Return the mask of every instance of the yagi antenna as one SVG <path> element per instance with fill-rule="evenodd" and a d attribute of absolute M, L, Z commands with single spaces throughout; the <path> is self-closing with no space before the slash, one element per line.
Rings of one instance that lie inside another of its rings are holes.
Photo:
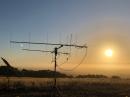
<path fill-rule="evenodd" d="M 33 51 L 42 52 L 51 53 L 55 53 L 51 51 L 40 50 L 30 49 L 21 49 L 27 51 Z M 70 53 L 58 52 L 58 54 L 63 54 L 68 55 Z"/>
<path fill-rule="evenodd" d="M 9 67 L 11 67 L 11 66 L 8 61 L 4 58 L 1 57 L 2 61 Z"/>
<path fill-rule="evenodd" d="M 70 44 L 60 44 L 52 43 L 38 42 L 27 42 L 23 41 L 25 42 L 15 41 L 10 41 L 10 43 L 21 44 L 29 44 L 42 45 L 49 45 L 62 46 L 60 47 L 66 46 L 67 48 L 67 46 L 79 48 L 87 48 L 87 46 L 86 45 L 80 46 L 82 45 Z"/>
<path fill-rule="evenodd" d="M 57 70 L 57 55 L 60 54 L 68 54 L 70 53 L 60 52 L 59 51 L 60 49 L 64 47 L 68 47 L 73 48 L 71 47 L 78 48 L 86 49 L 88 47 L 85 45 L 79 45 L 73 44 L 71 43 L 72 39 L 72 33 L 70 39 L 70 44 L 65 44 L 61 43 L 57 44 L 59 43 L 50 43 L 46 42 L 48 43 L 44 42 L 32 42 L 28 41 L 30 42 L 22 41 L 24 42 L 20 41 L 10 41 L 10 43 L 19 44 L 28 44 L 43 45 L 51 45 L 55 46 L 52 51 L 37 50 L 25 49 L 21 49 L 23 50 L 30 51 L 43 52 L 50 53 L 54 53 L 54 88 L 53 86 L 54 90 L 54 94 L 53 97 L 56 97 L 56 92 L 58 92 L 57 87 L 57 80 L 56 82 L 57 78 L 56 74 Z M 60 94 L 59 92 L 59 96 L 62 96 Z"/>

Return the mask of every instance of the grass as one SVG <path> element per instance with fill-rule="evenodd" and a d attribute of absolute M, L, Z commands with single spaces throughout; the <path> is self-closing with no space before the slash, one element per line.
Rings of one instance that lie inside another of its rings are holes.
<path fill-rule="evenodd" d="M 59 91 L 62 96 L 63 97 L 130 97 L 130 84 L 129 80 L 123 80 L 101 79 L 58 79 L 57 86 Z M 8 88 L 7 81 L 5 80 L 0 82 L 0 97 L 54 97 L 50 95 L 52 95 L 54 90 L 53 91 L 52 85 L 53 87 L 53 82 L 52 78 L 50 81 L 48 78 L 48 81 L 44 79 L 35 79 L 35 78 L 31 80 L 28 78 L 22 78 L 24 79 L 16 80 L 11 80 Z"/>

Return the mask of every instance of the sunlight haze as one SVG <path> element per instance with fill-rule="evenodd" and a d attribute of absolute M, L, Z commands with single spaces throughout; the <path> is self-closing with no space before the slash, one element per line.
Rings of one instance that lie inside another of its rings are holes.
<path fill-rule="evenodd" d="M 18 67 L 20 69 L 26 68 L 27 69 L 41 70 L 46 69 L 53 69 L 53 64 L 54 58 L 53 54 L 49 53 L 33 52 L 24 51 L 21 49 L 36 49 L 53 51 L 55 46 L 50 46 L 29 44 L 10 44 L 10 40 L 21 41 L 37 42 L 60 43 L 73 44 L 84 45 L 86 44 L 88 46 L 87 51 L 87 55 L 85 59 L 80 66 L 73 71 L 66 71 L 59 69 L 57 70 L 70 74 L 98 74 L 113 75 L 117 75 L 125 77 L 130 77 L 130 47 L 129 43 L 130 39 L 130 1 L 128 0 L 0 0 L 0 57 L 6 58 L 14 67 Z M 71 54 L 72 55 L 68 56 L 62 55 L 58 57 L 58 64 L 61 65 L 60 67 L 66 70 L 72 69 L 74 67 L 79 64 L 82 59 L 85 55 L 85 50 L 81 49 L 71 48 Z M 70 48 L 62 48 L 59 52 L 69 52 Z M 0 60 L 0 64 L 3 65 L 4 63 Z"/>

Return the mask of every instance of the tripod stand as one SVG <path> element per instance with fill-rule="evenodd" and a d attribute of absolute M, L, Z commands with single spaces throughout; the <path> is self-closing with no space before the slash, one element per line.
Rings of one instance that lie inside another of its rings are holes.
<path fill-rule="evenodd" d="M 57 67 L 56 69 L 57 65 L 57 59 L 58 49 L 59 49 L 64 46 L 63 45 L 59 46 L 57 49 L 57 47 L 53 49 L 55 50 L 53 51 L 55 55 L 55 59 L 54 57 L 55 61 L 54 66 L 54 81 L 53 92 L 53 96 L 51 97 L 62 97 L 59 90 L 58 91 L 57 84 L 57 78 L 56 71 Z"/>

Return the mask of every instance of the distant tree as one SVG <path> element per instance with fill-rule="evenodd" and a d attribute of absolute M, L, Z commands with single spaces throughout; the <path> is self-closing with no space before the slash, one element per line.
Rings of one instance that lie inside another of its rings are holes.
<path fill-rule="evenodd" d="M 121 77 L 119 76 L 113 76 L 110 78 L 115 79 L 121 79 Z"/>
<path fill-rule="evenodd" d="M 39 71 L 31 70 L 25 70 L 27 69 L 20 70 L 11 66 L 9 62 L 5 59 L 1 57 L 1 58 L 6 65 L 7 66 L 0 66 L 0 76 L 13 77 L 11 76 L 18 77 L 37 77 L 52 78 L 54 75 L 54 71 L 48 70 L 37 70 Z M 61 78 L 66 77 L 71 77 L 73 76 L 69 76 L 65 74 L 58 72 L 56 72 L 56 76 L 59 77 L 63 77 Z"/>
<path fill-rule="evenodd" d="M 89 74 L 87 75 L 79 75 L 75 77 L 78 78 L 109 78 L 107 76 L 103 75 L 97 75 L 93 74 Z"/>

